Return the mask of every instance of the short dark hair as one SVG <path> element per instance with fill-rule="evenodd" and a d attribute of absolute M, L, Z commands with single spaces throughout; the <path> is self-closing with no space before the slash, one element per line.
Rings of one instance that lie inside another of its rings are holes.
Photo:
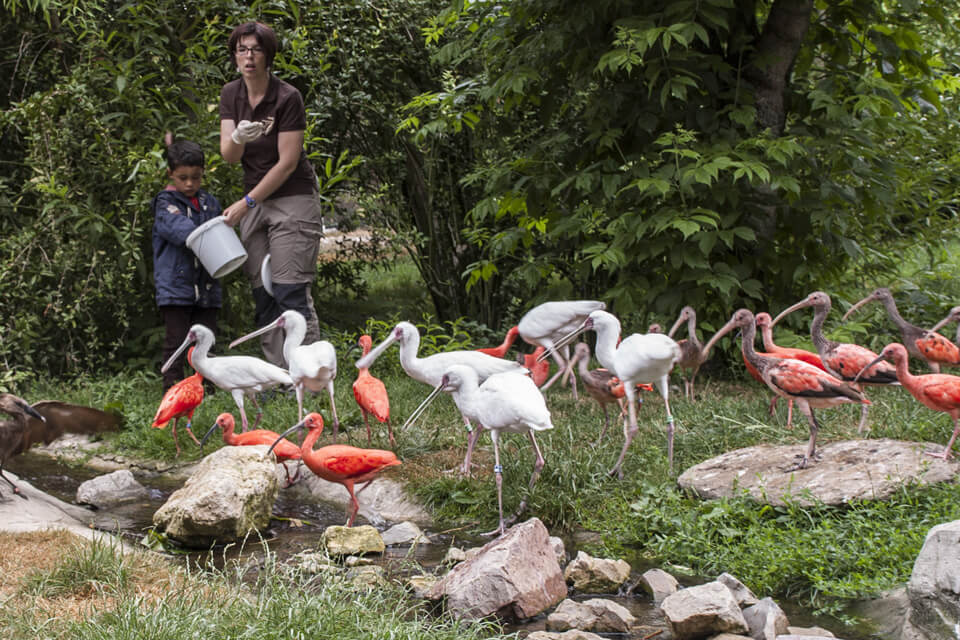
<path fill-rule="evenodd" d="M 259 45 L 263 47 L 267 66 L 272 66 L 278 47 L 278 41 L 275 32 L 268 26 L 259 22 L 247 22 L 236 27 L 232 32 L 228 41 L 228 47 L 232 64 L 237 65 L 236 54 L 236 49 L 241 38 L 245 36 L 254 35 Z"/>
<path fill-rule="evenodd" d="M 165 151 L 165 155 L 169 169 L 173 170 L 179 167 L 204 167 L 204 154 L 202 149 L 199 144 L 186 140 L 172 142 Z"/>

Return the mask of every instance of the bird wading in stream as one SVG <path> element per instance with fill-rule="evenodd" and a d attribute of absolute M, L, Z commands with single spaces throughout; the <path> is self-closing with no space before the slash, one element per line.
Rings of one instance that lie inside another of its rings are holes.
<path fill-rule="evenodd" d="M 908 322 L 900 315 L 891 291 L 887 288 L 878 288 L 870 294 L 850 307 L 842 317 L 842 321 L 846 321 L 853 313 L 865 305 L 873 301 L 878 301 L 882 303 L 890 319 L 899 329 L 902 339 L 902 343 L 910 355 L 925 362 L 931 371 L 939 374 L 941 365 L 947 365 L 954 366 L 960 364 L 960 348 L 947 338 L 934 331 L 928 331 Z"/>
<path fill-rule="evenodd" d="M 286 463 L 287 460 L 299 460 L 301 456 L 300 446 L 280 437 L 275 431 L 260 429 L 252 430 L 239 434 L 235 433 L 235 420 L 232 414 L 226 412 L 220 414 L 199 443 L 201 447 L 205 444 L 217 428 L 222 429 L 222 441 L 229 446 L 239 446 L 274 445 L 270 448 L 274 453 L 278 462 L 283 466 L 287 481 L 286 486 L 290 486 L 299 477 L 299 466 L 292 479 Z"/>
<path fill-rule="evenodd" d="M 357 369 L 370 368 L 380 354 L 395 342 L 399 344 L 401 366 L 409 377 L 433 387 L 437 386 L 448 368 L 456 364 L 463 364 L 475 369 L 481 382 L 493 374 L 511 371 L 525 373 L 526 369 L 516 362 L 494 357 L 474 350 L 457 350 L 438 353 L 424 357 L 418 357 L 420 338 L 417 328 L 409 322 L 400 322 L 380 344 L 356 362 Z M 469 474 L 473 449 L 480 432 L 474 429 L 470 421 L 465 415 L 461 414 L 468 433 L 467 450 L 460 471 L 463 476 Z"/>
<path fill-rule="evenodd" d="M 499 436 L 502 431 L 528 435 L 535 454 L 534 468 L 529 483 L 529 492 L 532 492 L 545 461 L 535 438 L 535 433 L 553 428 L 551 417 L 541 392 L 527 375 L 510 372 L 491 375 L 481 383 L 476 371 L 465 365 L 455 365 L 448 368 L 433 391 L 410 416 L 405 426 L 412 424 L 428 405 L 442 392 L 450 393 L 460 412 L 490 432 L 494 448 L 494 470 L 498 499 L 499 521 L 498 528 L 486 535 L 503 534 L 506 526 L 513 523 L 526 508 L 527 498 L 523 499 L 515 514 L 508 520 L 503 519 L 502 468 L 499 452 Z"/>
<path fill-rule="evenodd" d="M 553 349 L 565 347 L 584 331 L 595 331 L 597 335 L 596 356 L 599 362 L 623 382 L 627 402 L 629 423 L 625 433 L 624 446 L 615 464 L 608 473 L 623 478 L 622 466 L 631 442 L 638 430 L 637 419 L 637 383 L 649 383 L 655 385 L 664 401 L 667 419 L 667 455 L 670 474 L 673 467 L 674 422 L 669 403 L 669 373 L 681 357 L 680 348 L 672 338 L 663 334 L 632 334 L 619 342 L 621 327 L 619 320 L 612 314 L 602 310 L 597 310 L 590 313 L 580 326 L 557 342 Z M 549 351 L 540 357 L 547 357 Z"/>
<path fill-rule="evenodd" d="M 288 367 L 288 371 L 294 385 L 298 406 L 298 420 L 303 419 L 304 390 L 316 393 L 326 390 L 329 396 L 333 421 L 333 436 L 336 443 L 339 427 L 334 396 L 334 382 L 337 372 L 337 361 L 334 347 L 329 341 L 321 340 L 308 344 L 303 344 L 307 328 L 306 320 L 302 314 L 295 310 L 286 310 L 273 322 L 231 342 L 229 348 L 273 330 L 282 329 L 285 333 L 283 345 L 283 355 Z"/>
<path fill-rule="evenodd" d="M 355 399 L 361 410 L 368 436 L 368 445 L 372 442 L 368 415 L 372 414 L 380 423 L 386 423 L 388 427 L 389 439 L 392 446 L 397 446 L 390 422 L 390 407 L 389 398 L 384 383 L 372 375 L 367 368 L 359 368 L 357 377 L 352 386 Z M 372 348 L 372 337 L 365 334 L 360 336 L 358 343 L 362 350 L 362 355 L 366 356 Z"/>
<path fill-rule="evenodd" d="M 32 417 L 41 421 L 45 421 L 42 415 L 35 410 L 24 399 L 9 393 L 0 393 L 0 410 L 8 415 L 7 419 L 0 421 L 0 477 L 11 486 L 14 494 L 24 499 L 28 499 L 11 479 L 3 473 L 3 467 L 14 454 L 25 449 L 24 443 L 30 436 L 30 431 L 27 425 L 27 418 Z"/>
<path fill-rule="evenodd" d="M 875 361 L 885 359 L 894 362 L 899 381 L 921 404 L 933 410 L 946 413 L 951 417 L 953 424 L 953 433 L 942 452 L 927 452 L 927 455 L 947 460 L 951 458 L 951 451 L 960 429 L 960 376 L 938 373 L 922 375 L 911 375 L 908 366 L 908 351 L 904 345 L 897 343 L 892 343 L 885 346 Z"/>
<path fill-rule="evenodd" d="M 213 333 L 209 328 L 201 324 L 195 324 L 190 329 L 183 343 L 162 367 L 161 372 L 165 371 L 175 362 L 177 357 L 192 344 L 197 344 L 193 356 L 193 366 L 203 377 L 222 389 L 229 391 L 240 412 L 244 433 L 248 428 L 248 423 L 244 408 L 244 395 L 249 396 L 257 409 L 257 416 L 254 428 L 259 423 L 262 413 L 254 395 L 268 388 L 283 384 L 293 385 L 293 380 L 287 371 L 263 360 L 250 356 L 225 356 L 215 357 L 209 356 L 209 351 L 215 341 Z"/>
<path fill-rule="evenodd" d="M 752 312 L 746 309 L 739 309 L 717 333 L 720 337 L 735 328 L 741 328 L 741 349 L 744 356 L 759 373 L 764 383 L 777 395 L 794 401 L 799 410 L 807 417 L 810 433 L 808 445 L 797 468 L 805 468 L 810 461 L 814 460 L 816 440 L 820 426 L 813 413 L 813 408 L 825 408 L 847 403 L 870 404 L 868 400 L 860 390 L 826 371 L 801 360 L 766 356 L 756 353 L 754 345 L 756 332 L 755 319 Z"/>
<path fill-rule="evenodd" d="M 853 343 L 845 343 L 829 340 L 823 335 L 823 326 L 831 308 L 831 299 L 824 291 L 815 291 L 804 299 L 781 312 L 772 322 L 771 328 L 787 315 L 802 308 L 813 307 L 814 317 L 810 327 L 811 339 L 824 366 L 832 375 L 846 382 L 852 382 L 856 379 L 858 385 L 899 385 L 894 366 L 884 361 L 878 361 L 864 371 L 868 363 L 876 360 L 877 354 L 869 349 Z M 861 416 L 858 426 L 858 433 L 863 431 L 866 426 L 869 403 L 862 403 Z"/>
<path fill-rule="evenodd" d="M 281 439 L 298 429 L 304 428 L 309 430 L 300 447 L 301 458 L 306 466 L 316 475 L 325 480 L 343 485 L 347 490 L 351 499 L 351 509 L 346 526 L 352 527 L 359 508 L 357 496 L 384 469 L 401 464 L 394 453 L 387 450 L 365 449 L 344 445 L 334 444 L 315 449 L 313 447 L 323 430 L 323 417 L 318 413 L 310 413 L 304 419 L 281 434 Z M 354 491 L 355 484 L 363 484 L 360 490 Z"/>

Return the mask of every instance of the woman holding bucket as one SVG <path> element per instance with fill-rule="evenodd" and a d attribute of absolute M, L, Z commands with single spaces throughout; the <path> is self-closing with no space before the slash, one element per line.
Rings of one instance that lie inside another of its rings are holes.
<path fill-rule="evenodd" d="M 316 275 L 317 258 L 322 231 L 322 208 L 317 192 L 317 179 L 303 147 L 306 116 L 302 97 L 297 89 L 273 75 L 270 70 L 279 43 L 272 28 L 257 22 L 247 22 L 235 28 L 228 41 L 231 59 L 241 76 L 223 86 L 220 97 L 220 147 L 223 158 L 230 163 L 241 161 L 244 174 L 244 197 L 228 206 L 223 213 L 228 225 L 237 227 L 248 256 L 243 268 L 253 288 L 256 326 L 261 328 L 273 321 L 285 310 L 298 310 L 307 320 L 306 343 L 321 339 L 318 322 L 309 288 Z M 285 366 L 282 354 L 282 332 L 267 332 L 261 339 L 266 358 L 275 364 Z M 263 262 L 269 255 L 272 274 L 272 289 L 269 293 L 261 275 Z"/>

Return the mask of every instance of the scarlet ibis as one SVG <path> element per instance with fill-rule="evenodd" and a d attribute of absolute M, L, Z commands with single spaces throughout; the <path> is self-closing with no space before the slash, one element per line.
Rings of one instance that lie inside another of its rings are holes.
<path fill-rule="evenodd" d="M 44 421 L 43 416 L 34 409 L 23 399 L 10 393 L 0 393 L 0 410 L 8 415 L 9 419 L 0 421 L 0 476 L 13 488 L 13 493 L 24 499 L 28 499 L 20 490 L 3 472 L 3 467 L 13 454 L 23 449 L 25 439 L 29 437 L 27 422 L 28 416 Z"/>
<path fill-rule="evenodd" d="M 550 365 L 549 360 L 538 361 L 539 356 L 545 351 L 545 347 L 538 347 L 530 354 L 518 354 L 517 361 L 530 371 L 531 378 L 538 387 L 542 387 L 548 378 Z"/>
<path fill-rule="evenodd" d="M 498 347 L 482 348 L 476 350 L 489 355 L 500 358 L 504 358 L 507 352 L 514 342 L 519 334 L 519 328 L 515 325 L 509 329 L 503 342 Z"/>
<path fill-rule="evenodd" d="M 813 413 L 813 409 L 831 407 L 846 403 L 860 403 L 867 406 L 870 402 L 861 391 L 852 385 L 813 365 L 797 359 L 762 356 L 755 351 L 754 344 L 756 332 L 755 319 L 751 311 L 740 308 L 716 334 L 724 335 L 737 326 L 742 330 L 741 349 L 744 356 L 760 374 L 761 378 L 773 392 L 780 396 L 794 401 L 799 409 L 808 419 L 810 434 L 807 448 L 797 468 L 804 468 L 815 455 L 816 439 L 820 426 Z"/>
<path fill-rule="evenodd" d="M 910 373 L 908 365 L 908 351 L 905 346 L 899 343 L 890 343 L 879 354 L 876 361 L 885 359 L 894 362 L 899 381 L 920 403 L 933 410 L 947 413 L 953 421 L 954 430 L 943 452 L 926 452 L 929 456 L 950 460 L 952 447 L 960 430 L 960 376 L 939 373 L 922 375 L 914 375 Z"/>
<path fill-rule="evenodd" d="M 298 473 L 291 479 L 290 472 L 284 461 L 291 460 L 299 460 L 301 456 L 300 447 L 288 440 L 282 438 L 276 433 L 270 430 L 258 429 L 239 434 L 235 434 L 235 420 L 232 414 L 224 412 L 220 414 L 199 443 L 202 447 L 217 428 L 221 428 L 223 442 L 230 446 L 276 445 L 270 449 L 274 450 L 277 460 L 283 466 L 288 486 L 294 482 Z"/>
<path fill-rule="evenodd" d="M 602 442 L 609 425 L 608 404 L 616 403 L 623 414 L 625 391 L 623 383 L 607 369 L 603 368 L 588 369 L 591 356 L 590 347 L 585 343 L 579 342 L 575 345 L 573 355 L 568 364 L 568 373 L 576 363 L 581 380 L 584 384 L 589 395 L 596 400 L 603 410 L 605 419 L 604 426 L 597 441 L 598 445 Z M 645 384 L 636 386 L 652 392 L 652 386 Z M 638 394 L 638 403 L 642 404 L 642 399 Z"/>
<path fill-rule="evenodd" d="M 701 343 L 696 334 L 696 314 L 694 309 L 688 305 L 681 309 L 680 314 L 667 335 L 672 338 L 679 328 L 686 322 L 688 333 L 688 338 L 678 341 L 681 352 L 681 356 L 677 366 L 688 371 L 688 377 L 684 379 L 684 385 L 685 397 L 692 401 L 694 397 L 694 382 L 699 369 L 708 358 L 714 341 L 709 341 L 705 346 Z"/>
<path fill-rule="evenodd" d="M 202 402 L 204 397 L 203 376 L 197 372 L 170 387 L 164 395 L 158 409 L 151 427 L 158 428 L 163 428 L 173 419 L 172 436 L 174 440 L 176 449 L 176 456 L 179 457 L 181 450 L 177 436 L 177 423 L 182 416 L 187 418 L 186 430 L 195 443 L 199 444 L 191 428 L 193 415 L 196 409 Z M 196 347 L 190 347 L 187 358 L 193 368 L 193 354 Z"/>
<path fill-rule="evenodd" d="M 568 344 L 584 331 L 593 330 L 597 333 L 596 356 L 600 363 L 623 381 L 629 413 L 629 426 L 625 431 L 625 442 L 617 462 L 608 473 L 622 478 L 622 464 L 630 444 L 638 430 L 636 414 L 637 408 L 637 383 L 651 383 L 655 385 L 663 398 L 667 417 L 667 444 L 669 468 L 672 474 L 674 423 L 669 404 L 669 373 L 680 358 L 680 348 L 672 338 L 663 334 L 632 334 L 618 344 L 621 328 L 620 321 L 613 315 L 601 309 L 590 313 L 580 326 L 556 343 L 554 349 L 560 348 Z"/>
<path fill-rule="evenodd" d="M 414 412 L 408 420 L 408 424 L 417 418 L 431 401 L 441 392 L 450 393 L 459 410 L 482 427 L 490 431 L 494 447 L 494 471 L 498 496 L 499 528 L 489 533 L 503 534 L 507 525 L 512 524 L 526 508 L 527 498 L 522 500 L 515 514 L 508 520 L 504 520 L 502 496 L 502 469 L 499 453 L 499 436 L 501 431 L 528 435 L 535 454 L 534 469 L 529 482 L 529 491 L 532 491 L 545 462 L 533 433 L 553 428 L 551 417 L 541 392 L 529 377 L 523 374 L 510 372 L 491 375 L 481 384 L 476 371 L 460 364 L 449 367 L 434 390 Z"/>
<path fill-rule="evenodd" d="M 955 306 L 950 311 L 947 316 L 930 329 L 931 332 L 936 331 L 951 321 L 958 322 L 957 332 L 955 340 L 956 344 L 960 344 L 960 306 Z"/>
<path fill-rule="evenodd" d="M 605 309 L 606 305 L 602 301 L 582 300 L 556 301 L 543 303 L 528 311 L 521 319 L 518 325 L 521 338 L 533 346 L 542 346 L 554 359 L 560 369 L 540 388 L 545 391 L 560 377 L 567 368 L 567 362 L 570 358 L 569 349 L 564 345 L 561 356 L 560 350 L 554 347 L 557 342 L 579 326 L 592 311 Z M 576 376 L 572 376 L 571 385 L 574 399 L 577 399 Z"/>
<path fill-rule="evenodd" d="M 295 310 L 287 310 L 271 323 L 235 340 L 230 343 L 230 348 L 250 339 L 276 329 L 282 329 L 285 333 L 283 352 L 294 387 L 298 405 L 298 420 L 303 418 L 303 402 L 305 390 L 316 393 L 326 390 L 330 399 L 333 422 L 333 436 L 336 443 L 339 426 L 334 397 L 334 382 L 337 372 L 337 361 L 334 347 L 329 341 L 321 340 L 308 344 L 303 344 L 307 327 L 306 320 L 300 312 Z"/>
<path fill-rule="evenodd" d="M 379 422 L 388 424 L 390 445 L 397 446 L 390 423 L 390 411 L 389 398 L 384 383 L 379 379 L 371 375 L 367 368 L 359 368 L 357 377 L 352 386 L 355 399 L 361 410 L 368 434 L 368 445 L 371 441 L 371 432 L 369 424 L 368 414 L 372 414 Z M 362 350 L 363 357 L 368 354 L 372 346 L 372 338 L 365 334 L 360 336 L 358 343 Z"/>
<path fill-rule="evenodd" d="M 395 342 L 399 342 L 401 367 L 411 378 L 434 387 L 440 382 L 445 371 L 451 366 L 457 364 L 464 364 L 476 370 L 481 381 L 493 374 L 510 371 L 527 372 L 519 363 L 495 357 L 473 350 L 460 350 L 438 353 L 422 358 L 417 357 L 420 341 L 419 333 L 416 327 L 408 322 L 400 322 L 380 344 L 356 362 L 357 368 L 369 368 L 380 354 Z M 472 451 L 479 433 L 473 429 L 468 418 L 463 416 L 464 423 L 469 434 L 466 454 L 461 470 L 462 475 L 469 473 Z"/>
<path fill-rule="evenodd" d="M 909 354 L 918 359 L 923 360 L 934 373 L 939 373 L 941 365 L 955 365 L 960 364 L 960 348 L 955 344 L 945 337 L 934 331 L 927 331 L 906 321 L 899 313 L 891 291 L 887 288 L 879 288 L 853 305 L 842 317 L 844 321 L 857 310 L 871 301 L 881 301 L 890 319 L 898 328 L 901 334 L 902 342 Z"/>
<path fill-rule="evenodd" d="M 823 326 L 832 304 L 829 295 L 822 291 L 815 291 L 806 298 L 781 312 L 773 321 L 771 327 L 776 325 L 782 318 L 796 310 L 813 306 L 814 316 L 810 330 L 813 343 L 827 371 L 836 377 L 847 382 L 852 382 L 857 378 L 858 384 L 881 385 L 899 385 L 894 366 L 886 362 L 878 362 L 860 375 L 867 363 L 875 359 L 878 354 L 864 347 L 851 343 L 842 343 L 826 339 L 823 333 Z M 868 403 L 863 403 L 857 432 L 862 432 L 866 424 Z"/>
<path fill-rule="evenodd" d="M 244 432 L 247 431 L 248 424 L 244 409 L 244 394 L 250 397 L 258 411 L 255 427 L 262 415 L 254 394 L 280 384 L 293 384 L 293 380 L 287 371 L 260 359 L 250 356 L 230 356 L 214 357 L 207 355 L 215 340 L 213 332 L 203 324 L 195 324 L 190 329 L 183 343 L 162 367 L 161 372 L 166 371 L 183 351 L 191 344 L 197 344 L 193 356 L 193 366 L 202 376 L 220 388 L 230 392 L 240 412 Z"/>
<path fill-rule="evenodd" d="M 804 361 L 826 371 L 825 367 L 819 355 L 803 349 L 791 347 L 782 347 L 774 343 L 772 331 L 772 318 L 768 312 L 762 312 L 755 315 L 756 326 L 760 329 L 763 345 L 765 352 L 760 354 L 772 357 L 791 358 Z M 788 399 L 788 410 L 787 427 L 791 429 L 792 421 L 792 413 L 793 401 Z M 758 381 L 763 382 L 758 373 L 744 357 L 744 361 L 750 372 Z M 776 402 L 779 396 L 774 393 L 770 406 L 770 415 L 773 415 Z"/>
<path fill-rule="evenodd" d="M 365 483 L 360 492 L 385 468 L 401 464 L 394 453 L 386 450 L 364 449 L 345 445 L 333 444 L 314 450 L 313 446 L 322 432 L 324 424 L 322 416 L 315 412 L 309 414 L 301 421 L 291 427 L 283 433 L 277 443 L 297 429 L 306 428 L 308 432 L 301 445 L 300 452 L 304 464 L 316 475 L 325 480 L 341 484 L 348 490 L 352 503 L 352 508 L 346 526 L 351 527 L 360 507 L 353 486 L 358 483 Z"/>

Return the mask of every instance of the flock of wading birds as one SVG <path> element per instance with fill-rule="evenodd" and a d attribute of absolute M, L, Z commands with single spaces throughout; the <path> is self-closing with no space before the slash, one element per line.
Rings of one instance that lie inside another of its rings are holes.
<path fill-rule="evenodd" d="M 501 534 L 526 508 L 525 498 L 509 520 L 503 516 L 499 433 L 503 431 L 528 435 L 536 457 L 529 485 L 532 490 L 545 462 L 534 433 L 554 427 L 542 393 L 561 377 L 577 398 L 577 372 L 588 393 L 600 403 L 606 417 L 601 439 L 610 423 L 606 405 L 617 403 L 624 416 L 624 443 L 618 459 L 608 474 L 622 476 L 622 464 L 637 429 L 638 390 L 656 388 L 664 400 L 667 422 L 667 456 L 672 471 L 674 423 L 669 404 L 669 375 L 675 366 L 686 372 L 683 392 L 692 400 L 695 376 L 716 342 L 735 328 L 741 329 L 743 359 L 750 374 L 772 390 L 771 413 L 779 396 L 788 400 L 788 426 L 794 403 L 809 421 L 810 439 L 797 469 L 813 462 L 819 425 L 812 410 L 851 402 L 863 405 L 858 432 L 865 427 L 869 401 L 864 393 L 864 385 L 902 385 L 926 407 L 950 414 L 955 428 L 944 450 L 927 454 L 948 460 L 960 427 L 960 376 L 939 373 L 941 365 L 960 366 L 960 347 L 936 331 L 950 321 L 960 321 L 960 305 L 928 331 L 907 321 L 898 313 L 891 291 L 882 287 L 850 307 L 843 320 L 870 301 L 880 301 L 901 332 L 902 343 L 890 343 L 879 354 L 859 345 L 828 340 L 822 331 L 832 304 L 829 295 L 818 290 L 774 317 L 740 308 L 704 346 L 696 337 L 696 314 L 686 306 L 668 333 L 653 324 L 647 333 L 621 337 L 621 322 L 598 301 L 554 301 L 532 308 L 507 334 L 503 344 L 489 349 L 448 351 L 418 358 L 420 336 L 414 324 L 401 321 L 375 349 L 368 334 L 358 340 L 363 351 L 353 389 L 370 438 L 369 414 L 388 426 L 390 443 L 396 444 L 389 418 L 389 402 L 384 384 L 368 372 L 378 356 L 395 342 L 399 344 L 401 366 L 409 376 L 435 388 L 407 420 L 404 428 L 415 421 L 442 391 L 450 394 L 461 414 L 469 438 L 460 473 L 469 473 L 473 449 L 482 430 L 489 430 L 494 447 L 494 472 L 498 494 L 499 526 L 490 534 Z M 176 353 L 163 366 L 164 371 L 186 350 L 195 373 L 168 390 L 160 404 L 153 426 L 162 427 L 173 420 L 172 432 L 179 456 L 176 428 L 179 418 L 186 418 L 188 435 L 201 447 L 218 427 L 227 445 L 269 445 L 278 462 L 301 460 L 318 477 L 345 485 L 353 502 L 346 526 L 352 526 L 359 507 L 353 485 L 369 483 L 383 468 L 401 464 L 393 452 L 336 444 L 339 426 L 334 399 L 337 354 L 327 340 L 303 345 L 307 325 L 301 313 L 286 310 L 275 322 L 231 342 L 230 347 L 272 330 L 285 332 L 283 349 L 287 370 L 251 356 L 209 356 L 214 334 L 203 325 L 194 325 Z M 256 428 L 262 414 L 254 394 L 277 385 L 291 385 L 296 393 L 299 422 L 282 434 Z M 200 441 L 190 429 L 193 412 L 203 400 L 202 378 L 231 393 L 241 415 L 242 433 L 236 433 L 233 415 L 223 412 Z M 2 393 L 0 406 L 12 419 L 0 423 L 0 477 L 5 460 L 24 448 L 26 416 L 42 418 L 24 400 Z M 771 330 L 786 314 L 812 306 L 811 337 L 817 353 L 775 345 Z M 304 413 L 304 390 L 316 393 L 326 390 L 330 397 L 334 444 L 313 449 L 325 425 L 320 413 Z M 596 332 L 596 357 L 603 368 L 589 369 L 590 348 L 578 342 L 571 358 L 569 345 L 585 331 Z M 515 361 L 503 358 L 517 337 L 537 349 Z M 916 376 L 908 371 L 909 356 L 924 360 L 934 373 Z M 257 419 L 250 431 L 244 408 L 245 396 L 257 407 Z M 285 438 L 299 428 L 309 431 L 299 447 Z M 754 350 L 756 327 L 761 329 L 764 352 Z M 672 336 L 686 323 L 689 336 L 676 342 Z M 548 381 L 550 357 L 560 367 Z M 284 464 L 288 484 L 295 481 Z"/>

